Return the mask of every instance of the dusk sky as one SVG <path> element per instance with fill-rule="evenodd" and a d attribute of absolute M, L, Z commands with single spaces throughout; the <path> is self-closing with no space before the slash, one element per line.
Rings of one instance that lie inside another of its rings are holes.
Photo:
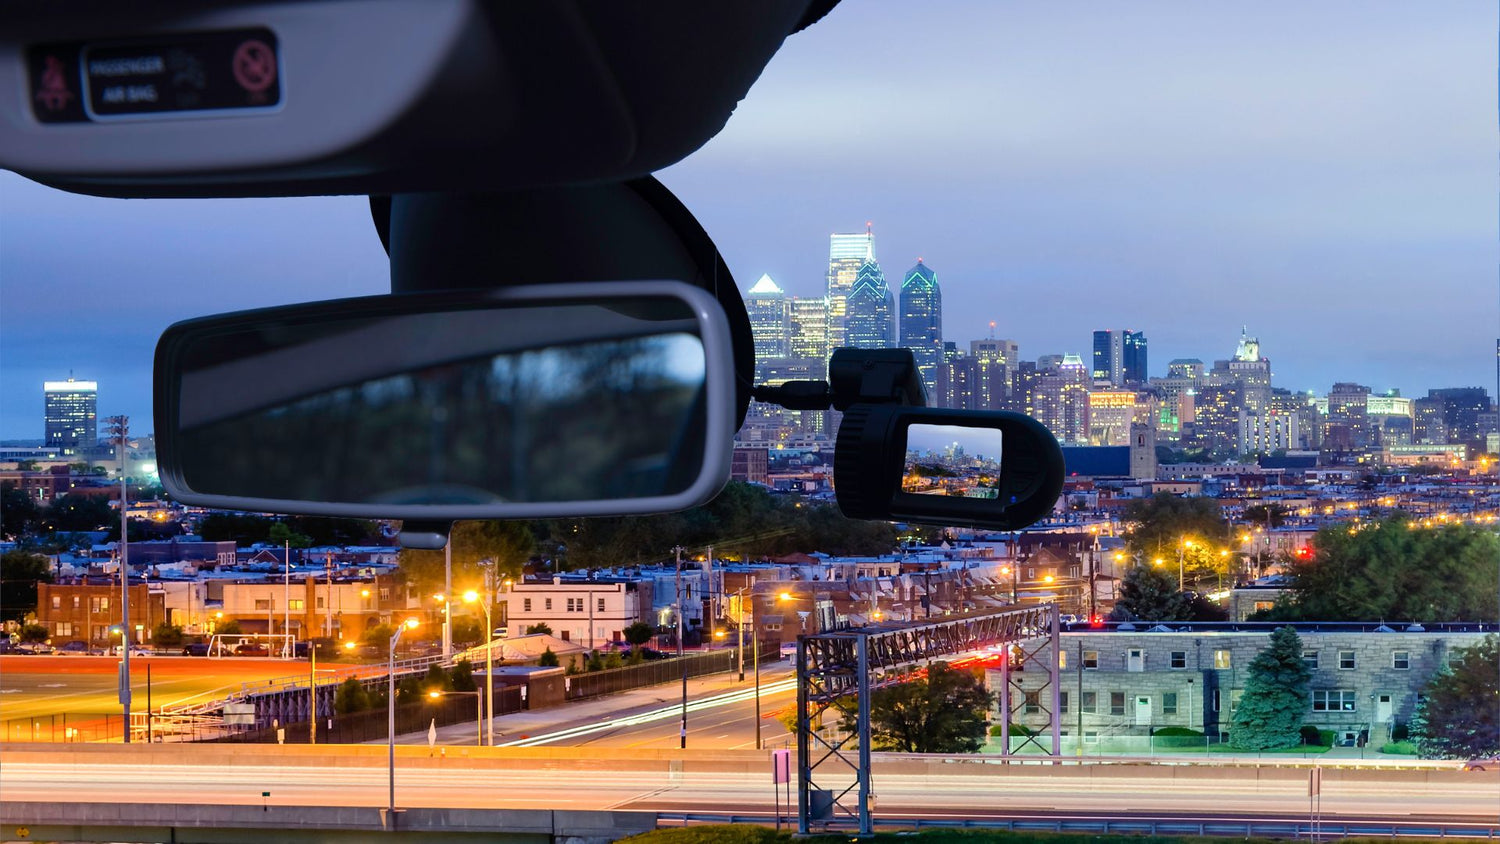
<path fill-rule="evenodd" d="M 1436 386 L 1495 386 L 1500 215 L 1497 211 L 1497 8 L 1493 0 L 1302 2 L 897 2 L 851 0 L 783 47 L 718 139 L 660 176 L 702 220 L 744 290 L 767 272 L 792 295 L 821 295 L 829 234 L 874 225 L 877 255 L 893 287 L 920 255 L 938 274 L 945 300 L 944 336 L 961 344 L 994 333 L 1020 342 L 1021 356 L 1088 352 L 1093 328 L 1131 328 L 1148 334 L 1152 376 L 1177 357 L 1227 358 L 1244 324 L 1273 362 L 1274 385 L 1323 392 L 1338 379 L 1417 396 Z M 100 381 L 100 414 L 129 413 L 136 431 L 150 430 L 150 367 L 155 339 L 171 321 L 228 310 L 384 292 L 386 265 L 363 198 L 128 201 L 72 196 L 0 172 L 0 438 L 40 438 L 43 381 L 68 377 Z"/>

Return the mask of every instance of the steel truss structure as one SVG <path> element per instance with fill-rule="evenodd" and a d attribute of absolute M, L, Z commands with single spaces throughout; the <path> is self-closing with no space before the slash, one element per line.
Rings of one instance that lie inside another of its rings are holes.
<path fill-rule="evenodd" d="M 1028 712 L 1047 712 L 1051 719 L 1051 748 L 1044 749 L 1038 736 L 1028 736 L 1021 749 L 1029 745 L 1049 755 L 1060 755 L 1059 617 L 1055 604 L 947 616 L 940 620 L 877 625 L 799 636 L 797 655 L 798 728 L 797 732 L 799 833 L 808 834 L 816 826 L 833 820 L 837 812 L 857 821 L 860 835 L 873 832 L 870 751 L 870 698 L 873 691 L 911 679 L 915 670 L 929 661 L 999 646 L 1007 657 L 1001 660 L 1004 692 L 998 695 L 1003 735 L 1003 753 L 1009 754 L 1012 689 L 1020 689 Z M 846 711 L 854 713 L 856 729 L 852 732 L 820 731 L 814 728 L 829 711 L 841 718 Z M 1045 672 L 1047 680 L 1039 689 L 1021 689 L 1018 675 L 1033 665 L 1032 676 Z M 838 779 L 837 786 L 820 787 L 824 783 Z M 853 783 L 843 780 L 852 773 Z"/>

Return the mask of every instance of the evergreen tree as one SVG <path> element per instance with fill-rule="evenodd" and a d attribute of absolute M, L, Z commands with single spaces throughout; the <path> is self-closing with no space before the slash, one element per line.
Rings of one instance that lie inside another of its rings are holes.
<path fill-rule="evenodd" d="M 1429 680 L 1418 702 L 1410 730 L 1422 758 L 1472 758 L 1500 753 L 1500 726 L 1497 722 L 1497 697 L 1500 693 L 1500 667 L 1496 664 L 1500 655 L 1500 644 L 1492 634 L 1476 646 L 1459 650 L 1456 661 L 1441 670 Z"/>
<path fill-rule="evenodd" d="M 1192 602 L 1179 590 L 1175 573 L 1169 574 L 1162 568 L 1139 563 L 1127 573 L 1121 585 L 1120 596 L 1111 615 L 1115 620 L 1170 621 L 1184 621 L 1193 619 Z"/>
<path fill-rule="evenodd" d="M 1244 750 L 1261 750 L 1296 746 L 1301 742 L 1300 727 L 1309 709 L 1310 696 L 1308 688 L 1311 673 L 1303 659 L 1301 639 L 1292 627 L 1284 627 L 1273 631 L 1268 645 L 1250 663 L 1246 671 L 1243 692 L 1238 705 L 1231 717 L 1230 743 L 1233 748 Z"/>
<path fill-rule="evenodd" d="M 468 692 L 477 690 L 477 685 L 473 675 L 473 667 L 469 659 L 460 659 L 455 664 L 451 673 L 452 681 L 451 688 L 456 691 Z"/>
<path fill-rule="evenodd" d="M 358 679 L 351 677 L 340 684 L 335 695 L 334 708 L 337 713 L 344 714 L 363 711 L 372 707 L 372 702 L 368 693 Z"/>
<path fill-rule="evenodd" d="M 539 657 L 538 664 L 541 667 L 558 667 L 560 663 L 557 655 L 549 648 L 545 649 Z"/>

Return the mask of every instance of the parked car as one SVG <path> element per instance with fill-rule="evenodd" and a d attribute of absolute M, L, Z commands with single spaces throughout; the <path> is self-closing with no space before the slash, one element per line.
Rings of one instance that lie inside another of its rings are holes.
<path fill-rule="evenodd" d="M 210 655 L 210 644 L 203 642 L 193 642 L 185 645 L 182 650 L 183 656 L 194 656 L 201 657 Z"/>
<path fill-rule="evenodd" d="M 56 649 L 56 653 L 63 654 L 94 654 L 99 652 L 98 649 L 92 648 L 87 642 L 80 640 L 74 640 L 68 642 Z"/>
<path fill-rule="evenodd" d="M 237 656 L 258 656 L 262 657 L 271 655 L 269 649 L 266 645 L 255 642 L 244 642 L 234 647 L 234 654 Z"/>
<path fill-rule="evenodd" d="M 1478 771 L 1495 770 L 1500 771 L 1500 756 L 1493 756 L 1488 756 L 1472 758 L 1463 763 L 1462 769 L 1466 771 Z"/>
<path fill-rule="evenodd" d="M 22 642 L 14 646 L 14 653 L 35 654 L 50 654 L 54 652 L 54 648 L 49 644 L 37 642 Z"/>

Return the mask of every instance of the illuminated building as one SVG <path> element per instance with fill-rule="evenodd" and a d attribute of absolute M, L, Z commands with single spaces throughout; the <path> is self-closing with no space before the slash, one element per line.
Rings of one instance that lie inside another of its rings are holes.
<path fill-rule="evenodd" d="M 845 337 L 845 320 L 847 312 L 847 301 L 862 265 L 875 260 L 872 227 L 869 223 L 864 233 L 830 235 L 829 263 L 826 277 L 828 346 L 830 350 L 847 345 Z"/>
<path fill-rule="evenodd" d="M 1239 386 L 1209 386 L 1199 389 L 1194 396 L 1194 420 L 1192 424 L 1192 445 L 1209 451 L 1222 453 L 1236 450 L 1238 445 L 1239 420 L 1242 409 L 1241 393 Z"/>
<path fill-rule="evenodd" d="M 1118 390 L 1096 390 L 1088 393 L 1088 443 L 1095 446 L 1114 446 L 1129 445 L 1131 440 L 1131 430 L 1135 420 L 1136 406 L 1136 395 L 1134 391 Z"/>
<path fill-rule="evenodd" d="M 1130 385 L 1141 385 L 1147 383 L 1149 377 L 1148 370 L 1148 343 L 1144 332 L 1126 330 L 1123 337 L 1123 371 L 1124 383 Z"/>
<path fill-rule="evenodd" d="M 827 297 L 807 298 L 792 297 L 789 304 L 790 333 L 788 342 L 789 356 L 793 357 L 826 362 L 830 354 L 828 331 L 829 327 L 829 308 Z"/>
<path fill-rule="evenodd" d="M 931 403 L 936 403 L 939 369 L 943 362 L 942 317 L 942 297 L 936 274 L 920 260 L 904 277 L 901 288 L 899 328 L 899 346 L 912 350 L 917 362 L 917 366 Z"/>
<path fill-rule="evenodd" d="M 1340 382 L 1334 384 L 1327 397 L 1327 408 L 1324 424 L 1323 449 L 1331 451 L 1347 451 L 1365 447 L 1370 443 L 1368 416 L 1368 399 L 1371 391 L 1369 387 L 1349 382 Z"/>
<path fill-rule="evenodd" d="M 761 365 L 766 359 L 786 357 L 790 355 L 790 344 L 791 326 L 789 302 L 784 292 L 769 275 L 763 275 L 750 289 L 744 298 L 753 336 L 758 381 L 761 377 Z"/>
<path fill-rule="evenodd" d="M 95 449 L 98 445 L 97 426 L 97 381 L 77 381 L 70 377 L 67 381 L 44 381 L 44 446 L 58 448 L 65 456 Z"/>
<path fill-rule="evenodd" d="M 894 300 L 881 268 L 872 256 L 860 265 L 854 283 L 847 296 L 842 346 L 868 349 L 893 347 L 895 338 L 894 325 Z"/>
<path fill-rule="evenodd" d="M 1088 404 L 1090 371 L 1078 355 L 1065 355 L 1055 368 L 1044 369 L 1038 364 L 1043 373 L 1038 378 L 1033 391 L 1033 406 L 1031 415 L 1049 429 L 1060 443 L 1082 445 L 1088 444 Z"/>
<path fill-rule="evenodd" d="M 1097 384 L 1108 384 L 1116 386 L 1123 384 L 1123 363 L 1124 357 L 1122 332 L 1111 330 L 1095 330 L 1093 334 L 1093 344 L 1091 378 Z"/>

